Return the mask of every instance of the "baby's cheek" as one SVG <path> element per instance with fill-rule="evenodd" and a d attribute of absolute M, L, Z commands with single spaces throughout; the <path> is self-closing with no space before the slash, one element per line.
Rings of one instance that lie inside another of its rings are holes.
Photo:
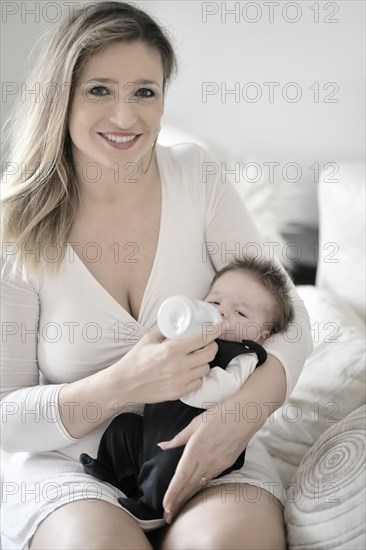
<path fill-rule="evenodd" d="M 259 339 L 261 332 L 261 328 L 258 323 L 252 322 L 249 323 L 245 322 L 236 321 L 234 322 L 224 322 L 224 326 L 222 334 L 220 336 L 221 339 L 231 341 L 240 342 L 245 339 L 257 341 Z"/>
<path fill-rule="evenodd" d="M 241 324 L 239 323 L 232 323 L 228 321 L 224 321 L 223 324 L 223 329 L 221 334 L 219 338 L 223 340 L 231 341 L 236 342 L 240 342 L 246 337 L 241 334 L 243 333 Z"/>
<path fill-rule="evenodd" d="M 259 324 L 254 322 L 249 322 L 251 323 L 245 323 L 242 327 L 241 332 L 242 330 L 242 338 L 240 339 L 246 339 L 256 341 L 258 340 L 261 334 L 261 328 Z"/>

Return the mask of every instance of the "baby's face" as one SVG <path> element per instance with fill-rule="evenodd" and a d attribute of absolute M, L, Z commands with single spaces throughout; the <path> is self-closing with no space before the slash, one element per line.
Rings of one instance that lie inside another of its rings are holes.
<path fill-rule="evenodd" d="M 240 342 L 243 338 L 253 340 L 261 344 L 270 335 L 271 323 L 271 312 L 274 306 L 274 300 L 269 292 L 253 275 L 249 274 L 241 269 L 226 272 L 215 282 L 205 301 L 210 303 L 218 309 L 221 315 L 224 326 L 223 331 L 220 337 L 222 339 Z"/>

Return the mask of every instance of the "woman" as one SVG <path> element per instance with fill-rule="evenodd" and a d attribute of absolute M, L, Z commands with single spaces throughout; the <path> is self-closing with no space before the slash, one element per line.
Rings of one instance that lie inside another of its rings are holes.
<path fill-rule="evenodd" d="M 282 506 L 282 489 L 274 467 L 264 448 L 255 439 L 249 443 L 245 468 L 213 481 L 209 481 L 234 462 L 259 428 L 292 390 L 311 347 L 308 316 L 293 287 L 296 313 L 295 326 L 284 341 L 278 334 L 267 347 L 268 359 L 235 395 L 193 422 L 167 446 L 187 445 L 164 499 L 165 519 L 170 525 L 148 535 L 118 505 L 117 498 L 122 495 L 116 488 L 88 477 L 77 460 L 82 451 L 95 457 L 100 437 L 115 414 L 133 410 L 143 412 L 143 404 L 175 399 L 199 387 L 216 352 L 215 333 L 203 341 L 201 335 L 178 342 L 166 341 L 155 327 L 158 306 L 169 294 L 185 294 L 197 298 L 205 294 L 213 274 L 231 259 L 226 252 L 251 242 L 264 255 L 260 235 L 232 187 L 214 178 L 202 182 L 201 167 L 210 157 L 198 146 L 184 145 L 167 148 L 156 145 L 164 103 L 165 90 L 175 66 L 174 52 L 165 34 L 150 17 L 132 5 L 116 2 L 103 2 L 75 11 L 71 18 L 60 23 L 33 72 L 33 82 L 41 83 L 42 98 L 19 106 L 13 134 L 11 160 L 28 169 L 24 176 L 7 174 L 3 205 L 3 235 L 5 255 L 3 270 L 3 320 L 5 331 L 3 370 L 3 448 L 17 453 L 7 472 L 3 510 L 3 548 L 125 548 L 285 548 Z M 247 403 L 254 403 L 258 412 L 256 419 L 245 413 Z"/>

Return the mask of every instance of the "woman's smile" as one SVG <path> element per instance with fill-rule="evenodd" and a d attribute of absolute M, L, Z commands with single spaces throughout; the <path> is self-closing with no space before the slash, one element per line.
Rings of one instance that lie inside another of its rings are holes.
<path fill-rule="evenodd" d="M 107 133 L 97 132 L 107 144 L 111 147 L 115 149 L 123 150 L 132 148 L 138 140 L 142 134 L 136 134 L 117 132 Z"/>

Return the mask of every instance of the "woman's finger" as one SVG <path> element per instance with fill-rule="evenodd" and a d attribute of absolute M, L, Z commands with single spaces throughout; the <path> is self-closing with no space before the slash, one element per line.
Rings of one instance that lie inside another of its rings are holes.
<path fill-rule="evenodd" d="M 164 450 L 186 445 L 189 439 L 193 434 L 196 430 L 200 422 L 202 422 L 201 415 L 199 415 L 192 420 L 186 427 L 175 435 L 171 440 L 167 441 L 159 442 L 158 446 Z"/>
<path fill-rule="evenodd" d="M 180 340 L 176 340 L 175 343 L 181 346 L 188 352 L 198 352 L 205 349 L 211 343 L 217 338 L 219 337 L 222 332 L 224 323 L 217 324 L 213 323 L 212 325 L 210 322 L 210 327 L 205 330 L 204 329 L 195 335 L 191 337 Z"/>

